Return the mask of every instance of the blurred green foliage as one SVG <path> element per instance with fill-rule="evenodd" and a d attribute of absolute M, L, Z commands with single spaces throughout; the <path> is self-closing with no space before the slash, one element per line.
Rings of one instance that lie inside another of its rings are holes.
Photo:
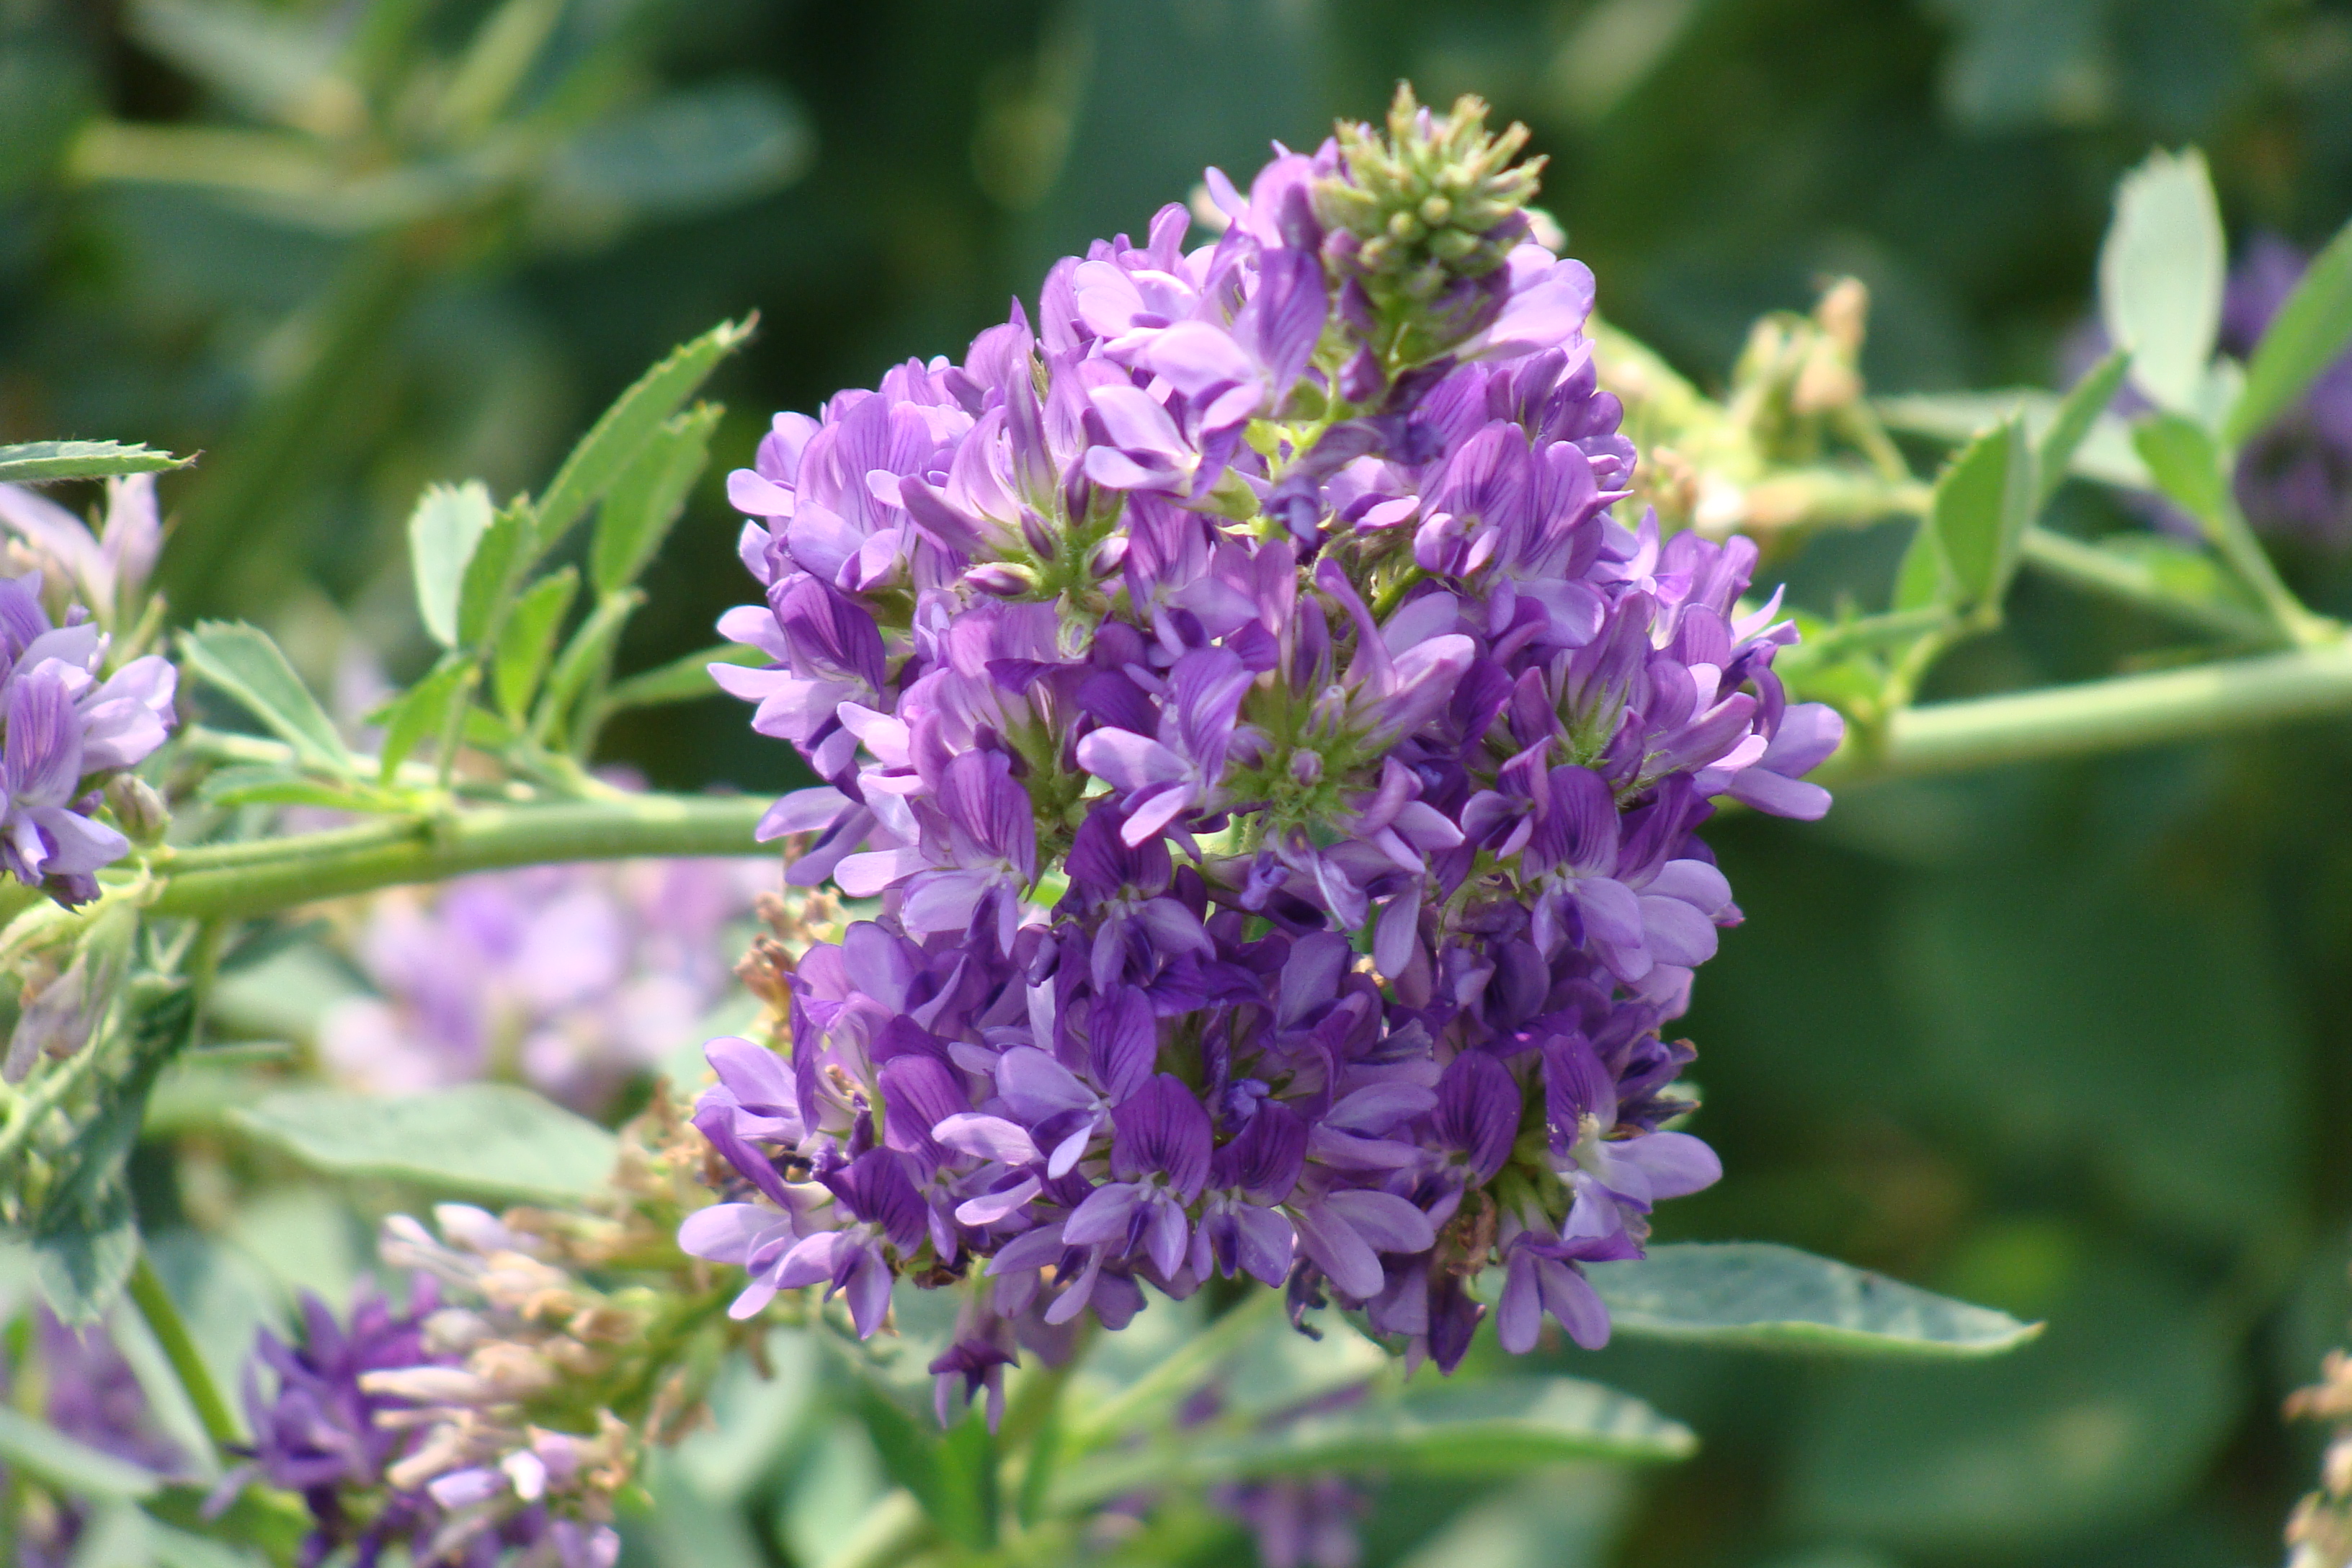
<path fill-rule="evenodd" d="M 205 458 L 165 484 L 177 606 L 268 624 L 322 686 L 356 635 L 414 675 L 435 652 L 407 585 L 404 521 L 423 484 L 479 474 L 504 495 L 548 472 L 573 430 L 661 352 L 718 319 L 760 311 L 760 335 L 713 384 L 731 412 L 617 662 L 626 674 L 707 645 L 715 613 L 746 596 L 720 485 L 775 408 L 805 407 L 909 354 L 952 353 L 1055 257 L 1187 195 L 1204 163 L 1254 167 L 1269 136 L 1308 144 L 1335 112 L 1372 113 L 1403 74 L 1433 102 L 1477 90 L 1552 156 L 1544 201 L 1600 277 L 1601 310 L 1712 390 L 1761 311 L 1806 308 L 1827 275 L 1860 277 L 1874 299 L 1864 370 L 1878 394 L 2054 382 L 2058 341 L 2084 319 L 2112 186 L 2155 143 L 2206 149 L 2234 243 L 2259 227 L 2315 244 L 2352 211 L 2352 5 L 2271 0 L 915 0 L 828 7 L 786 0 L 0 0 L 0 441 L 112 435 Z M 1633 1390 L 1706 1438 L 1696 1461 L 1637 1477 L 1585 1468 L 1488 1488 L 1399 1479 L 1366 1521 L 1370 1563 L 1820 1568 L 1990 1563 L 2205 1568 L 2267 1561 L 2312 1456 L 2273 1414 L 2352 1310 L 2342 1237 L 2352 1212 L 2352 744 L 2315 728 L 2235 744 L 1853 792 L 1822 826 L 1727 821 L 1716 840 L 1751 921 L 1704 975 L 1689 1026 L 1727 1180 L 1670 1214 L 1674 1235 L 1786 1241 L 2053 1323 L 2045 1340 L 2000 1363 L 1809 1365 L 1628 1342 L 1554 1367 Z M 666 1458 L 630 1551 L 645 1563 L 820 1562 L 886 1485 L 884 1460 L 840 1414 L 843 1380 L 780 1342 L 774 1383 L 723 1390 L 720 1428 Z M 358 1247 L 341 1213 L 290 1188 L 236 1208 L 201 1159 L 176 1176 L 138 1166 L 142 1209 L 210 1226 L 227 1246 L 158 1245 L 225 1371 L 238 1331 L 297 1282 L 336 1288 Z M 2002 629 L 1946 661 L 1931 697 L 2092 674 L 2157 644 L 2156 627 L 2026 580 Z M 714 700 L 620 720 L 614 747 L 662 785 L 779 786 L 791 764 Z M 1784 567 L 1799 604 L 1822 611 L 1886 582 L 1908 525 L 1826 536 Z M 1129 1542 L 1129 1561 L 1244 1562 L 1241 1537 L 1213 1521 L 1176 1519 Z M 2352 613 L 2346 558 L 2290 549 L 2284 564 L 2316 610 Z M 2078 531 L 2133 525 L 2079 485 L 2059 505 Z"/>

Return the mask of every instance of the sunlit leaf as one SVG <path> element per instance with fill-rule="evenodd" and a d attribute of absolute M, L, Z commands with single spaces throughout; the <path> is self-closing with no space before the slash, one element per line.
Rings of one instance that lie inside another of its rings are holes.
<path fill-rule="evenodd" d="M 616 1145 L 611 1133 L 524 1089 L 478 1082 L 407 1096 L 381 1096 L 324 1089 L 285 1089 L 234 1114 L 240 1129 L 322 1172 L 403 1180 L 440 1191 L 515 1202 L 572 1202 L 596 1192 L 610 1169 Z"/>
<path fill-rule="evenodd" d="M 2201 521 L 2210 524 L 2223 514 L 2229 480 L 2222 468 L 2221 454 L 2212 437 L 2194 420 L 2174 414 L 2158 414 L 2139 421 L 2134 427 L 2135 445 L 2161 492 Z"/>
<path fill-rule="evenodd" d="M 107 441 L 46 441 L 0 446 L 0 482 L 38 483 L 164 471 L 187 466 L 192 460 L 140 446 Z"/>
<path fill-rule="evenodd" d="M 190 671 L 231 697 L 274 733 L 291 745 L 304 764 L 333 773 L 352 773 L 352 762 L 333 723 L 268 634 L 244 623 L 202 622 L 180 639 L 182 661 Z"/>
<path fill-rule="evenodd" d="M 2129 354 L 2117 349 L 2081 378 L 2060 403 L 2046 427 L 2038 436 L 2034 447 L 2036 509 L 2046 504 L 2061 487 L 2080 452 L 2120 388 L 2129 368 Z"/>
<path fill-rule="evenodd" d="M 2240 445 L 2262 430 L 2304 395 L 2319 375 L 2352 344 L 2352 224 L 2347 224 L 2312 263 L 2273 317 L 2246 364 L 2244 385 L 2224 421 L 2223 437 L 2231 446 Z"/>
<path fill-rule="evenodd" d="M 500 630 L 530 559 L 532 522 L 530 509 L 519 500 L 499 511 L 477 544 L 467 565 L 458 601 L 457 642 L 462 647 L 478 650 Z"/>
<path fill-rule="evenodd" d="M 500 710 L 518 723 L 523 717 L 553 652 L 555 638 L 578 589 L 578 572 L 568 566 L 533 584 L 520 599 L 500 635 L 493 664 L 493 689 Z"/>
<path fill-rule="evenodd" d="M 673 352 L 621 395 L 571 452 L 537 506 L 534 552 L 542 552 L 559 541 L 614 483 L 667 422 L 685 405 L 721 359 L 747 340 L 754 323 L 749 318 L 741 322 L 725 322 Z"/>
<path fill-rule="evenodd" d="M 379 768 L 381 783 L 391 784 L 402 763 L 424 742 L 446 732 L 453 705 L 463 700 L 472 686 L 468 679 L 477 667 L 470 659 L 457 653 L 446 657 L 395 701 L 383 719 L 383 733 Z"/>
<path fill-rule="evenodd" d="M 2111 344 L 2132 353 L 2132 382 L 2161 406 L 2180 413 L 2193 412 L 2218 334 L 2225 275 L 2225 249 L 2221 216 L 2202 153 L 2192 148 L 2178 155 L 2159 151 L 2124 178 L 2116 190 L 2115 216 L 2101 249 L 2098 278 L 2101 319 Z"/>
<path fill-rule="evenodd" d="M 1632 1338 L 1660 1338 L 1765 1350 L 1935 1357 L 1982 1356 L 2010 1350 L 2032 1339 L 2040 1329 L 2000 1311 L 1958 1301 L 1847 1265 L 1769 1243 L 1654 1245 L 1641 1261 L 1587 1265 L 1588 1274 L 1606 1302 L 1616 1331 Z"/>
<path fill-rule="evenodd" d="M 657 552 L 682 510 L 688 492 L 707 464 L 709 441 L 724 410 L 705 404 L 667 421 L 618 479 L 599 510 L 591 553 L 591 579 L 600 596 L 632 584 Z"/>
<path fill-rule="evenodd" d="M 412 573 L 420 615 L 428 633 L 446 648 L 459 642 L 459 606 L 469 563 L 497 510 L 486 488 L 477 480 L 459 486 L 429 486 L 411 513 L 407 525 Z"/>

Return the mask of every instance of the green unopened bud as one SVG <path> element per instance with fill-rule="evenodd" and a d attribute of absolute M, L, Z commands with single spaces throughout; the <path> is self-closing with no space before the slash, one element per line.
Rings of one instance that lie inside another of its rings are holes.
<path fill-rule="evenodd" d="M 124 773 L 109 782 L 104 792 L 105 801 L 124 834 L 135 843 L 148 847 L 160 841 L 170 825 L 170 812 L 162 795 L 144 781 L 132 774 Z"/>

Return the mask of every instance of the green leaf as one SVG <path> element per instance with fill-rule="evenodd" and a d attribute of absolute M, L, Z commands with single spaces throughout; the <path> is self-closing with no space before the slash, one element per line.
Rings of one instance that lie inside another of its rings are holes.
<path fill-rule="evenodd" d="M 2158 414 L 2139 421 L 2134 427 L 2134 446 L 2147 465 L 2159 490 L 2211 530 L 2225 512 L 2228 480 L 2222 468 L 2221 451 L 2209 432 L 2193 420 L 2176 414 Z"/>
<path fill-rule="evenodd" d="M 1891 610 L 1896 615 L 1951 605 L 1959 598 L 1956 579 L 1932 514 L 1920 519 L 1897 569 Z"/>
<path fill-rule="evenodd" d="M 749 338 L 754 320 L 723 323 L 673 352 L 619 397 L 569 455 L 538 504 L 533 553 L 541 553 L 561 539 L 611 488 L 660 429 L 695 393 L 721 359 Z"/>
<path fill-rule="evenodd" d="M 139 445 L 125 445 L 111 441 L 48 441 L 0 446 L 0 482 L 39 483 L 165 471 L 188 466 L 194 459 L 180 458 Z"/>
<path fill-rule="evenodd" d="M 956 1426 L 942 1433 L 925 1416 L 914 1415 L 869 1380 L 860 1382 L 856 1407 L 891 1479 L 915 1496 L 930 1520 L 950 1541 L 972 1549 L 984 1549 L 993 1543 L 998 1525 L 998 1504 L 993 1445 L 982 1408 L 971 1408 Z"/>
<path fill-rule="evenodd" d="M 446 732 L 453 705 L 464 701 L 472 686 L 470 679 L 478 667 L 471 658 L 461 653 L 448 654 L 394 702 L 381 721 L 384 727 L 379 767 L 380 783 L 391 784 L 402 763 L 425 742 Z"/>
<path fill-rule="evenodd" d="M 310 805 L 339 809 L 364 809 L 364 804 L 345 786 L 319 780 L 273 764 L 255 763 L 220 769 L 208 775 L 197 791 L 200 800 L 226 808 L 253 805 Z"/>
<path fill-rule="evenodd" d="M 162 1482 L 148 1470 L 87 1446 L 59 1431 L 5 1405 L 0 1405 L 0 1461 L 57 1490 L 79 1498 L 106 1500 L 136 1500 L 155 1493 Z"/>
<path fill-rule="evenodd" d="M 2223 438 L 2231 447 L 2244 443 L 2297 401 L 2352 341 L 2352 224 L 2347 224 L 2314 260 L 2272 321 L 2247 363 L 2245 385 L 2223 422 Z"/>
<path fill-rule="evenodd" d="M 1956 443 L 1964 442 L 2012 416 L 2023 417 L 2029 435 L 2045 441 L 2065 399 L 2039 388 L 2013 388 L 1992 392 L 1903 395 L 1873 400 L 1873 407 L 1889 428 Z M 2123 488 L 2147 489 L 2153 483 L 2132 447 L 2128 425 L 2109 412 L 2096 416 L 2071 458 L 2070 469 L 2075 476 Z"/>
<path fill-rule="evenodd" d="M 1586 1265 L 1588 1275 L 1606 1303 L 1616 1331 L 1631 1338 L 1652 1338 L 1801 1352 L 1839 1352 L 1935 1358 L 1984 1356 L 2010 1350 L 2036 1337 L 2041 1328 L 1993 1310 L 1960 1302 L 1844 1264 L 1769 1243 L 1659 1244 L 1641 1261 Z"/>
<path fill-rule="evenodd" d="M 510 1085 L 476 1083 L 406 1096 L 386 1097 L 321 1089 L 286 1089 L 233 1114 L 240 1129 L 318 1170 L 341 1174 L 397 1179 L 438 1190 L 511 1202 L 572 1202 L 598 1193 L 612 1165 L 617 1145 L 611 1133 L 528 1090 Z"/>
<path fill-rule="evenodd" d="M 556 152 L 550 164 L 548 195 L 569 208 L 618 216 L 683 214 L 715 209 L 781 188 L 805 172 L 814 144 L 807 121 L 793 101 L 766 81 L 742 80 L 686 89 L 600 121 L 579 132 Z"/>
<path fill-rule="evenodd" d="M 114 1303 L 137 1259 L 140 1237 L 123 1168 L 140 1131 L 149 1094 L 163 1067 L 186 1041 L 194 1015 L 193 988 L 184 978 L 150 973 L 134 978 L 116 1000 L 111 1022 L 102 1020 L 84 1050 L 108 1053 L 109 1068 L 100 1081 L 94 1110 L 56 1154 L 57 1174 L 30 1226 L 35 1250 L 36 1277 L 51 1309 L 64 1321 L 77 1326 L 95 1321 Z"/>
<path fill-rule="evenodd" d="M 93 1173 L 69 1194 L 52 1194 L 33 1234 L 35 1276 L 49 1310 L 65 1323 L 79 1327 L 97 1322 L 120 1297 L 137 1261 L 141 1239 L 128 1186 L 119 1167 L 128 1142 L 120 1150 L 84 1154 L 80 1170 Z"/>
<path fill-rule="evenodd" d="M 2116 349 L 2083 376 L 2059 405 L 2048 426 L 2040 434 L 2034 454 L 2036 503 L 2034 509 L 2037 513 L 2057 491 L 2074 465 L 2077 454 L 2113 400 L 2129 370 L 2129 354 Z"/>
<path fill-rule="evenodd" d="M 614 647 L 627 620 L 644 598 L 640 590 L 629 587 L 604 598 L 582 624 L 557 660 L 533 721 L 533 731 L 543 739 L 555 733 L 584 690 L 607 668 Z"/>
<path fill-rule="evenodd" d="M 445 648 L 458 645 L 460 626 L 459 607 L 469 563 L 497 512 L 488 490 L 478 480 L 457 487 L 436 485 L 428 487 L 411 513 L 407 526 L 412 574 L 420 613 L 426 630 Z"/>
<path fill-rule="evenodd" d="M 2098 271 L 2101 318 L 2111 344 L 2132 353 L 2131 380 L 2158 405 L 2179 413 L 2193 412 L 2217 339 L 2225 275 L 2225 249 L 2221 216 L 2202 154 L 2194 148 L 2178 155 L 2158 151 L 2119 183 L 2114 218 L 2103 244 Z"/>
<path fill-rule="evenodd" d="M 1370 1398 L 1349 1410 L 1233 1436 L 1190 1436 L 1142 1452 L 1110 1455 L 1070 1470 L 1055 1495 L 1058 1507 L 1082 1506 L 1139 1486 L 1192 1485 L 1318 1471 L 1412 1473 L 1483 1478 L 1577 1459 L 1652 1462 L 1681 1459 L 1696 1449 L 1690 1429 L 1654 1412 L 1640 1400 L 1591 1383 L 1564 1377 L 1513 1377 L 1483 1383 L 1425 1387 L 1399 1395 Z"/>
<path fill-rule="evenodd" d="M 1935 488 L 1929 522 L 1938 538 L 1954 592 L 1964 605 L 1997 604 L 2015 570 L 2019 542 L 2032 512 L 2033 489 L 2032 461 L 2021 421 L 2011 420 L 1969 443 L 1940 477 Z"/>
<path fill-rule="evenodd" d="M 478 650 L 491 640 L 502 626 L 530 556 L 532 524 L 530 506 L 519 500 L 499 511 L 480 539 L 467 563 L 458 600 L 457 643 Z"/>
<path fill-rule="evenodd" d="M 553 651 L 556 635 L 576 595 L 579 580 L 577 570 L 570 565 L 533 584 L 517 604 L 499 637 L 493 667 L 493 687 L 499 710 L 518 723 L 523 719 Z"/>
<path fill-rule="evenodd" d="M 709 672 L 709 666 L 714 663 L 757 667 L 772 661 L 761 649 L 730 642 L 698 651 L 615 683 L 605 695 L 604 707 L 609 710 L 686 701 L 720 694 L 720 689 Z"/>
<path fill-rule="evenodd" d="M 2011 1356 L 1973 1365 L 1886 1362 L 1842 1367 L 1780 1444 L 1794 1462 L 1783 1505 L 1800 1530 L 1823 1537 L 1872 1540 L 1925 1559 L 1980 1563 L 2021 1555 L 2075 1562 L 2065 1543 L 2162 1514 L 2202 1476 L 2241 1411 L 2240 1349 L 2183 1280 L 2123 1256 L 2061 1262 L 2073 1277 L 2048 1304 L 2051 1332 Z"/>
<path fill-rule="evenodd" d="M 680 513 L 688 495 L 707 463 L 709 441 L 724 410 L 715 405 L 700 405 L 665 423 L 616 481 L 600 509 L 591 555 L 591 579 L 599 595 L 608 595 L 633 583 L 656 553 Z"/>
<path fill-rule="evenodd" d="M 128 8 L 131 31 L 143 46 L 251 113 L 316 131 L 319 112 L 332 104 L 345 118 L 363 113 L 350 85 L 331 76 L 337 43 L 330 28 L 302 23 L 290 15 L 233 0 L 139 0 Z"/>
<path fill-rule="evenodd" d="M 194 674 L 235 699 L 266 727 L 292 746 L 304 765 L 344 775 L 355 772 L 354 764 L 332 722 L 268 634 L 246 623 L 202 622 L 180 639 L 182 661 Z"/>

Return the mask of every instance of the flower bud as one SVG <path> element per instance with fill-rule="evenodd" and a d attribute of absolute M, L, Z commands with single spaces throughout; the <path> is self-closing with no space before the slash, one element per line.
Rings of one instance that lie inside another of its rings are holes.
<path fill-rule="evenodd" d="M 136 843 L 144 846 L 159 843 L 170 824 L 170 811 L 160 793 L 134 774 L 123 773 L 110 781 L 104 788 L 104 800 L 124 834 Z"/>
<path fill-rule="evenodd" d="M 975 566 L 965 572 L 964 580 L 977 591 L 999 597 L 1014 597 L 1034 591 L 1039 581 L 1034 569 L 1009 562 L 989 562 Z"/>

